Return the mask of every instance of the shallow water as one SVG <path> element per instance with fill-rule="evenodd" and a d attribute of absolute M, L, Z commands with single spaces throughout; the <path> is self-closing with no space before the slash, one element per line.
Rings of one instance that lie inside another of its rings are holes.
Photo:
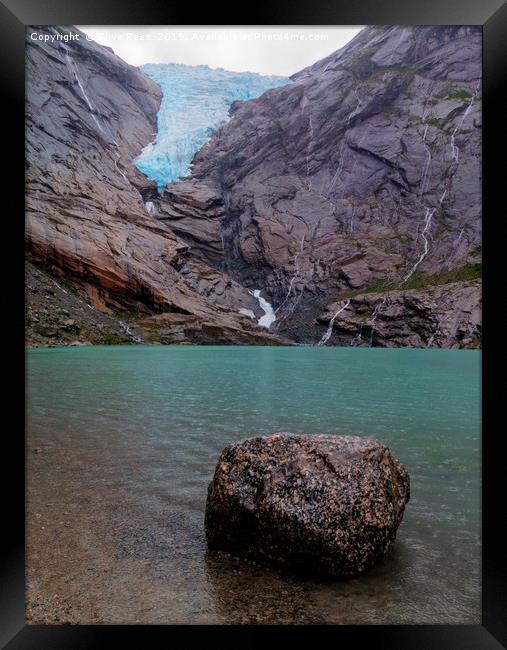
<path fill-rule="evenodd" d="M 480 619 L 480 353 L 476 351 L 305 347 L 100 346 L 94 347 L 30 350 L 27 355 L 27 488 L 28 616 L 33 621 L 136 623 L 478 623 Z M 301 580 L 206 551 L 203 524 L 206 490 L 221 450 L 229 442 L 277 431 L 369 435 L 383 440 L 411 474 L 411 494 L 392 557 L 363 577 L 337 582 Z"/>

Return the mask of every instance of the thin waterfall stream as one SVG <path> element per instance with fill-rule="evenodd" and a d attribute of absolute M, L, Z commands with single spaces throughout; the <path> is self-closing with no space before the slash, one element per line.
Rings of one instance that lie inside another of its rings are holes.
<path fill-rule="evenodd" d="M 108 137 L 108 135 L 99 121 L 96 116 L 97 110 L 86 93 L 83 83 L 80 77 L 75 63 L 72 57 L 70 48 L 62 41 L 62 46 L 64 50 L 66 62 L 70 70 L 71 70 L 83 97 L 90 111 L 90 115 L 101 133 Z M 112 133 L 111 129 L 109 129 L 109 136 L 113 145 L 115 146 L 118 152 L 116 157 L 112 154 L 114 165 L 116 169 L 126 183 L 131 184 L 123 171 L 117 166 L 121 158 L 121 154 L 119 151 L 119 145 Z"/>
<path fill-rule="evenodd" d="M 333 316 L 329 323 L 328 329 L 319 342 L 316 346 L 322 346 L 326 344 L 329 340 L 332 334 L 334 323 L 338 315 L 344 311 L 348 307 L 350 303 L 350 299 L 348 299 L 343 306 L 338 309 Z"/>

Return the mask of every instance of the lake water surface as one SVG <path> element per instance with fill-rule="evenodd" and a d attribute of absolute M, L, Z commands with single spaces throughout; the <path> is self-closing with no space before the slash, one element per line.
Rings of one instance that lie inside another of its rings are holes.
<path fill-rule="evenodd" d="M 479 351 L 301 347 L 99 346 L 30 350 L 27 354 L 27 605 L 29 620 L 120 623 L 480 623 L 480 355 Z M 389 446 L 411 475 L 411 494 L 392 557 L 363 577 L 337 582 L 301 580 L 207 551 L 203 530 L 206 490 L 223 446 L 253 435 L 266 435 L 277 431 L 375 436 Z"/>

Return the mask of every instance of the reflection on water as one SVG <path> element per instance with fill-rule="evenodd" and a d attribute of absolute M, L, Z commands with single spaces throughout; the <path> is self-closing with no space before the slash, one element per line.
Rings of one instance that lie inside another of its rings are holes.
<path fill-rule="evenodd" d="M 139 623 L 477 623 L 480 619 L 480 354 L 476 351 L 292 348 L 113 346 L 29 351 L 27 380 L 28 402 L 28 615 L 32 621 Z M 206 490 L 220 452 L 227 443 L 276 431 L 372 435 L 386 443 L 411 474 L 411 496 L 392 557 L 367 575 L 347 581 L 325 582 L 303 580 L 206 551 L 203 523 Z"/>

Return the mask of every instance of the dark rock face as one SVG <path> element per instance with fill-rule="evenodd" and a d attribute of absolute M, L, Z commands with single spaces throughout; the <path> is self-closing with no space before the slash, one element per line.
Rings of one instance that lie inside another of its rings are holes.
<path fill-rule="evenodd" d="M 156 194 L 156 186 L 137 170 L 132 161 L 154 137 L 161 94 L 160 88 L 138 69 L 123 62 L 109 49 L 88 41 L 80 31 L 72 27 L 72 32 L 81 35 L 81 40 L 67 43 L 34 41 L 27 37 L 26 62 L 26 232 L 28 258 L 56 278 L 62 278 L 95 309 L 112 315 L 117 310 L 147 316 L 160 312 L 185 314 L 220 330 L 223 326 L 230 330 L 229 339 L 247 342 L 252 331 L 257 342 L 265 336 L 270 345 L 277 338 L 250 320 L 244 329 L 245 317 L 238 312 L 242 308 L 259 313 L 258 303 L 245 288 L 199 258 L 192 258 L 191 246 L 179 238 L 172 229 L 150 215 L 143 202 Z M 58 336 L 50 329 L 41 330 L 30 341 L 66 342 L 68 338 Z M 26 30 L 55 36 L 59 30 L 49 27 L 36 27 Z M 36 308 L 37 300 L 28 289 L 27 302 Z"/>
<path fill-rule="evenodd" d="M 293 83 L 270 90 L 257 99 L 233 103 L 229 120 L 195 156 L 190 177 L 168 186 L 159 197 L 154 184 L 138 171 L 132 161 L 154 137 L 162 91 L 145 74 L 116 57 L 110 49 L 82 39 L 73 43 L 26 41 L 26 226 L 28 258 L 65 282 L 94 308 L 112 316 L 118 311 L 148 319 L 147 340 L 209 342 L 214 331 L 222 342 L 287 342 L 353 345 L 480 347 L 480 279 L 470 286 L 452 277 L 455 270 L 480 266 L 481 228 L 481 34 L 479 27 L 367 27 L 344 48 L 293 76 Z M 250 291 L 257 289 L 274 308 L 276 319 L 269 332 L 255 323 L 264 312 Z M 67 341 L 51 328 L 40 327 L 34 340 Z M 433 285 L 436 276 L 449 279 L 435 293 Z M 159 313 L 164 314 L 160 335 L 153 331 Z M 40 26 L 34 30 L 54 36 L 58 30 Z M 372 324 L 379 336 L 362 336 Z M 350 301 L 344 312 L 334 317 L 346 300 Z"/>
<path fill-rule="evenodd" d="M 251 288 L 261 286 L 278 313 L 274 328 L 301 342 L 317 342 L 326 331 L 314 322 L 326 305 L 346 293 L 390 285 L 402 289 L 406 282 L 480 262 L 481 229 L 481 35 L 479 27 L 367 27 L 343 49 L 295 75 L 291 84 L 271 90 L 256 99 L 233 106 L 232 117 L 194 158 L 191 177 L 167 187 L 159 204 L 161 218 L 192 244 L 202 257 L 218 268 L 225 268 L 238 282 Z M 355 332 L 341 344 L 353 342 Z M 455 331 L 449 340 L 459 339 Z"/>
<path fill-rule="evenodd" d="M 389 555 L 395 543 L 396 532 L 409 498 L 409 477 L 405 470 L 384 445 L 377 440 L 352 436 L 277 434 L 262 438 L 253 438 L 227 447 L 220 456 L 213 479 L 209 486 L 205 519 L 205 531 L 209 547 L 296 571 L 333 577 L 348 576 L 362 573 Z"/>
<path fill-rule="evenodd" d="M 319 317 L 320 322 L 329 324 L 335 313 L 340 312 L 334 320 L 329 342 L 334 345 L 347 344 L 355 346 L 464 348 L 471 349 L 480 347 L 482 330 L 481 319 L 481 282 L 477 280 L 469 282 L 458 282 L 419 289 L 390 291 L 383 294 L 375 293 L 358 294 L 349 299 L 329 304 L 326 309 Z"/>

